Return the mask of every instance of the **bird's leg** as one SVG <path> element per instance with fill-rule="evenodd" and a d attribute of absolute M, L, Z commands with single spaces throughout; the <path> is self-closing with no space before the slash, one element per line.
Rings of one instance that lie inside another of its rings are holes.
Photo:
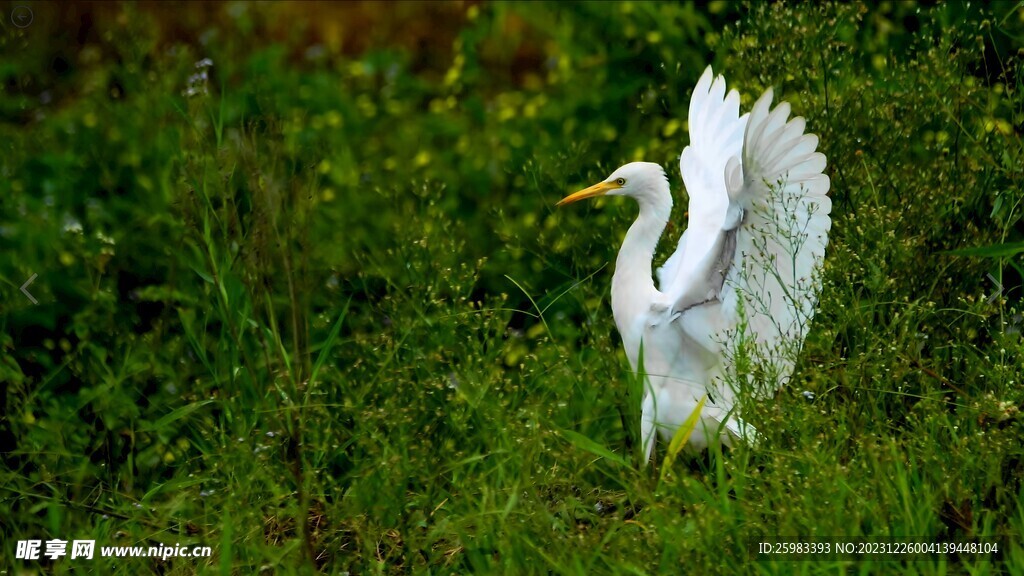
<path fill-rule="evenodd" d="M 656 416 L 655 395 L 645 377 L 645 392 L 642 406 L 641 429 L 641 434 L 644 457 L 643 466 L 650 462 L 653 451 L 654 445 L 657 439 L 656 430 Z"/>

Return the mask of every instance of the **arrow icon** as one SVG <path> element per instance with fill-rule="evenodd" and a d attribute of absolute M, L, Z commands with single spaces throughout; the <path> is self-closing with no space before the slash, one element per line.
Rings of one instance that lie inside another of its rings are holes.
<path fill-rule="evenodd" d="M 988 298 L 987 303 L 991 303 L 1002 294 L 1003 288 L 1000 282 L 990 273 L 986 275 L 993 283 L 998 291 L 992 295 Z"/>
<path fill-rule="evenodd" d="M 12 23 L 19 28 L 27 28 L 32 23 L 34 16 L 30 8 L 26 6 L 16 6 L 13 10 L 11 16 Z"/>
<path fill-rule="evenodd" d="M 37 275 L 36 273 L 32 273 L 31 277 L 19 288 L 29 299 L 33 304 L 38 304 L 38 301 L 28 292 L 27 287 L 36 279 Z"/>

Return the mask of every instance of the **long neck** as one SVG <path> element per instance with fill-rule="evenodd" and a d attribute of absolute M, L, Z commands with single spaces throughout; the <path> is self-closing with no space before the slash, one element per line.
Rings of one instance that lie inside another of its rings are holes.
<path fill-rule="evenodd" d="M 659 294 L 654 284 L 652 273 L 652 261 L 657 244 L 671 214 L 672 202 L 667 183 L 658 183 L 657 188 L 650 194 L 638 199 L 640 209 L 638 217 L 626 233 L 616 261 L 616 267 L 612 281 L 612 306 L 617 326 L 626 346 L 627 354 L 634 366 L 642 329 L 637 320 L 648 311 L 653 300 Z"/>

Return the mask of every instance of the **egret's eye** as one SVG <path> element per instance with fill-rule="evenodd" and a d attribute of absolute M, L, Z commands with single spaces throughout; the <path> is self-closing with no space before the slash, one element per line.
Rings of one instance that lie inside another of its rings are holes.
<path fill-rule="evenodd" d="M 624 178 L 619 178 L 614 182 L 620 186 L 624 186 L 626 181 Z"/>

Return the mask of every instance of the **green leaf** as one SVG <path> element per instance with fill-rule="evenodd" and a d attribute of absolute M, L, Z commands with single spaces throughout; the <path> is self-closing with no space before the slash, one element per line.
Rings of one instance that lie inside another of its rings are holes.
<path fill-rule="evenodd" d="M 976 256 L 992 258 L 998 258 L 1011 257 L 1024 252 L 1024 241 L 977 247 L 972 247 L 947 251 L 943 253 L 959 256 Z"/>
<path fill-rule="evenodd" d="M 232 518 L 230 506 L 225 506 L 224 511 L 219 554 L 220 558 L 219 570 L 222 576 L 228 576 L 233 574 L 233 541 L 234 539 Z"/>
<path fill-rule="evenodd" d="M 593 454 L 599 457 L 606 459 L 626 468 L 630 468 L 629 463 L 622 457 L 616 454 L 597 442 L 582 434 L 570 430 L 560 429 L 559 432 L 572 444 L 577 447 Z"/>
<path fill-rule="evenodd" d="M 330 351 L 337 339 L 347 314 L 348 309 L 351 302 L 351 297 L 349 297 L 328 337 L 322 346 L 315 362 L 310 379 L 311 384 L 315 382 L 323 365 L 329 356 Z"/>
<path fill-rule="evenodd" d="M 703 395 L 696 408 L 687 419 L 677 430 L 673 437 L 664 460 L 660 474 L 661 479 L 665 478 L 671 466 L 695 429 L 700 418 L 703 407 L 707 399 L 707 395 Z"/>
<path fill-rule="evenodd" d="M 165 415 L 153 423 L 144 423 L 140 426 L 140 430 L 144 432 L 152 432 L 161 430 L 171 423 L 187 416 L 204 406 L 213 402 L 213 400 L 203 400 L 205 401 L 195 402 L 178 408 Z"/>

